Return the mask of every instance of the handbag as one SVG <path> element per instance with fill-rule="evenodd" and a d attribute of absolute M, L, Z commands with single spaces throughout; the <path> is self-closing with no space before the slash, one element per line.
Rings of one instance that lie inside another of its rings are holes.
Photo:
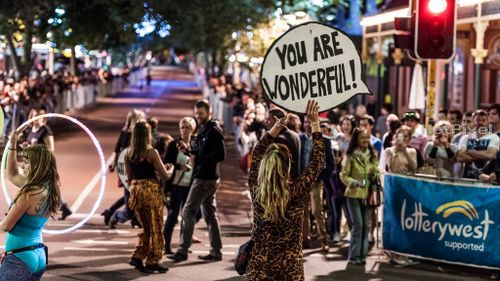
<path fill-rule="evenodd" d="M 370 177 L 370 184 L 368 188 L 368 195 L 366 200 L 365 205 L 369 207 L 379 207 L 383 202 L 383 188 L 381 184 L 379 176 L 375 175 L 371 176 Z"/>
<path fill-rule="evenodd" d="M 254 243 L 253 238 L 255 234 L 256 236 L 263 222 L 262 221 L 262 220 L 257 223 L 257 225 L 255 231 L 250 239 L 239 247 L 234 262 L 234 267 L 236 271 L 239 275 L 243 275 L 246 273 L 249 261 L 250 261 L 251 256 L 251 252 L 254 246 Z"/>

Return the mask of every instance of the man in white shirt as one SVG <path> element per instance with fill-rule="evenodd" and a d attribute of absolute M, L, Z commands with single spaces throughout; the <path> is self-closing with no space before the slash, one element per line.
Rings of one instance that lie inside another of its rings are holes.
<path fill-rule="evenodd" d="M 499 137 L 491 132 L 488 123 L 488 115 L 486 111 L 482 110 L 476 110 L 473 115 L 474 128 L 471 133 L 462 137 L 459 143 L 459 149 L 457 155 L 457 161 L 465 163 L 463 178 L 478 179 L 481 171 L 488 163 L 490 161 L 495 159 L 499 149 L 500 143 Z"/>

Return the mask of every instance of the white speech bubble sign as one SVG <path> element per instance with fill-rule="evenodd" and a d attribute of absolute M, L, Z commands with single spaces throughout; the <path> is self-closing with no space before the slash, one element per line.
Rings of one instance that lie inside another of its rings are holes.
<path fill-rule="evenodd" d="M 267 51 L 262 67 L 260 79 L 265 95 L 269 101 L 290 112 L 299 113 L 305 113 L 307 101 L 312 99 L 317 101 L 320 107 L 320 113 L 329 110 L 347 101 L 352 97 L 359 94 L 372 95 L 362 79 L 362 70 L 361 58 L 353 42 L 343 31 L 319 22 L 307 22 L 289 30 L 276 39 Z"/>
<path fill-rule="evenodd" d="M 125 161 L 125 157 L 128 152 L 128 148 L 126 148 L 121 151 L 118 158 L 117 165 L 116 170 L 117 168 L 117 173 L 119 177 L 120 180 L 125 187 L 125 188 L 129 189 L 128 184 L 128 180 L 126 170 Z"/>

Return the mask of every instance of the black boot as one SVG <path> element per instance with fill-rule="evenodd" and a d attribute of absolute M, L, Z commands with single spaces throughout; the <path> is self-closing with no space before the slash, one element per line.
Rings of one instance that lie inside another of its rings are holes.
<path fill-rule="evenodd" d="M 110 219 L 111 219 L 111 215 L 112 215 L 110 210 L 107 209 L 105 210 L 101 213 L 102 214 L 100 215 L 104 217 L 104 221 L 105 225 L 109 225 Z"/>
<path fill-rule="evenodd" d="M 169 270 L 168 267 L 165 267 L 158 264 L 153 264 L 155 265 L 146 265 L 143 270 L 143 272 L 152 274 L 153 273 L 157 272 L 161 273 L 165 273 Z"/>
<path fill-rule="evenodd" d="M 129 263 L 130 265 L 136 267 L 134 268 L 139 270 L 142 271 L 144 270 L 144 266 L 142 260 L 135 258 L 131 258 L 131 259 Z"/>
<path fill-rule="evenodd" d="M 67 217 L 71 215 L 72 213 L 72 212 L 68 207 L 66 203 L 62 203 L 60 208 L 61 214 L 61 218 L 60 216 L 59 220 L 65 220 L 66 218 Z"/>
<path fill-rule="evenodd" d="M 142 228 L 142 225 L 138 218 L 136 216 L 133 216 L 132 220 L 131 218 L 131 224 L 132 228 Z"/>

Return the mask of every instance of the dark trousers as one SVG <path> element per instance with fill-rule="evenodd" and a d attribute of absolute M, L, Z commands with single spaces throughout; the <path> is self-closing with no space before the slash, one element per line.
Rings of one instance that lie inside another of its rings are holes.
<path fill-rule="evenodd" d="M 189 192 L 189 187 L 174 186 L 171 195 L 170 208 L 168 209 L 168 213 L 163 232 L 165 243 L 165 248 L 170 248 L 172 235 L 175 226 L 181 209 L 185 203 Z"/>
<path fill-rule="evenodd" d="M 336 232 L 340 233 L 341 227 L 342 212 L 343 212 L 348 224 L 350 230 L 352 230 L 353 224 L 352 215 L 351 217 L 350 210 L 347 205 L 347 199 L 344 197 L 338 197 L 336 198 L 332 198 L 333 200 L 332 201 L 334 213 L 334 222 L 335 232 Z"/>

